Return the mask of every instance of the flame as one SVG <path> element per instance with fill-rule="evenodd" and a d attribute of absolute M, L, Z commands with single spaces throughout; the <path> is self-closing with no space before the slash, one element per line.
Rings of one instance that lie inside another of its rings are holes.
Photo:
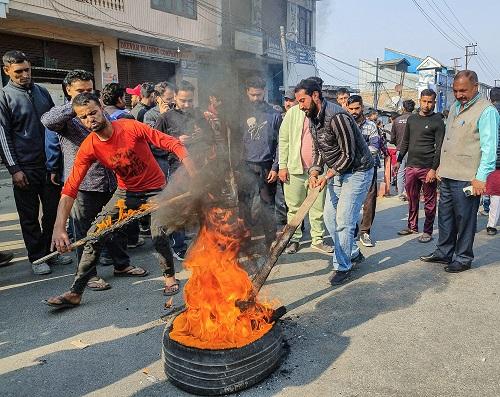
<path fill-rule="evenodd" d="M 115 223 L 122 221 L 129 217 L 133 216 L 152 208 L 152 204 L 148 203 L 142 204 L 137 210 L 127 209 L 124 199 L 120 199 L 116 201 L 115 207 L 119 208 L 119 212 L 118 217 L 114 223 L 110 215 L 107 215 L 101 222 L 96 225 L 96 234 L 110 227 Z"/>
<path fill-rule="evenodd" d="M 239 240 L 242 236 L 243 224 L 231 210 L 214 208 L 210 210 L 195 242 L 189 251 L 184 264 L 192 273 L 184 289 L 187 309 L 174 320 L 170 338 L 184 345 L 204 349 L 225 349 L 242 347 L 260 338 L 273 327 L 269 320 L 273 312 L 270 304 L 258 303 L 243 311 L 234 304 L 238 300 L 246 300 L 252 291 L 253 286 L 248 275 L 238 264 Z"/>

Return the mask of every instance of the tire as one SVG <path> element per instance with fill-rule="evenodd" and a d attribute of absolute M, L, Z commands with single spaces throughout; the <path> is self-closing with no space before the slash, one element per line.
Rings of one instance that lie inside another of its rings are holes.
<path fill-rule="evenodd" d="M 171 327 L 165 329 L 163 340 L 163 356 L 165 372 L 171 383 L 183 390 L 193 394 L 210 396 L 214 396 L 234 393 L 247 388 L 261 381 L 270 375 L 280 364 L 283 357 L 283 342 L 282 329 L 277 321 L 272 329 L 261 338 L 254 342 L 241 348 L 218 350 L 206 350 L 184 346 L 170 339 L 169 334 Z"/>

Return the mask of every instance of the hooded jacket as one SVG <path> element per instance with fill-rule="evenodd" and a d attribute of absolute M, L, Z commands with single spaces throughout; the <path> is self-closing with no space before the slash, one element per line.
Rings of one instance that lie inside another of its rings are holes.
<path fill-rule="evenodd" d="M 0 154 L 10 174 L 14 174 L 22 169 L 45 168 L 45 128 L 40 119 L 41 115 L 51 109 L 54 105 L 49 93 L 44 87 L 32 84 L 27 88 L 9 81 L 7 85 L 0 90 Z"/>

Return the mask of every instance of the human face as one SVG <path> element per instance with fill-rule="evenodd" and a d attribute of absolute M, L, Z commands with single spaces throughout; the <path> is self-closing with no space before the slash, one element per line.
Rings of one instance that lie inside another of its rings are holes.
<path fill-rule="evenodd" d="M 378 113 L 372 113 L 371 115 L 370 113 L 369 120 L 370 120 L 376 123 L 378 120 Z"/>
<path fill-rule="evenodd" d="M 169 105 L 173 103 L 175 103 L 175 93 L 174 91 L 170 89 L 166 89 L 161 97 L 160 97 L 162 101 Z"/>
<path fill-rule="evenodd" d="M 298 102 L 300 110 L 304 111 L 307 117 L 315 117 L 318 112 L 318 107 L 315 102 L 315 98 L 319 98 L 319 94 L 314 91 L 312 95 L 308 95 L 305 90 L 301 90 L 296 93 L 296 99 Z"/>
<path fill-rule="evenodd" d="M 78 95 L 86 92 L 90 93 L 94 91 L 93 83 L 91 80 L 87 81 L 78 80 L 74 81 L 70 84 L 66 86 L 66 91 L 69 96 L 73 99 Z"/>
<path fill-rule="evenodd" d="M 455 79 L 453 83 L 453 91 L 456 99 L 463 105 L 464 105 L 471 100 L 477 95 L 478 91 L 478 84 L 471 82 L 467 77 L 460 77 L 462 78 Z"/>
<path fill-rule="evenodd" d="M 31 84 L 31 64 L 27 61 L 20 63 L 12 64 L 3 67 L 4 73 L 9 77 L 12 82 L 22 86 L 27 87 Z"/>
<path fill-rule="evenodd" d="M 89 131 L 96 132 L 102 131 L 107 126 L 108 122 L 100 105 L 94 102 L 95 101 L 90 101 L 87 105 L 79 106 L 75 106 L 74 109 L 76 116 L 81 122 Z"/>
<path fill-rule="evenodd" d="M 350 94 L 348 93 L 344 93 L 342 94 L 338 94 L 337 97 L 337 101 L 341 107 L 342 106 L 345 109 L 347 109 L 347 101 L 350 96 Z"/>
<path fill-rule="evenodd" d="M 135 95 L 131 95 L 131 106 L 132 108 L 136 106 L 139 102 L 140 100 L 140 96 Z"/>
<path fill-rule="evenodd" d="M 178 91 L 178 92 L 175 97 L 176 107 L 180 110 L 184 112 L 187 112 L 194 108 L 194 93 L 191 91 Z"/>
<path fill-rule="evenodd" d="M 354 102 L 350 104 L 347 104 L 347 109 L 349 113 L 353 116 L 355 120 L 359 122 L 363 120 L 364 117 L 363 112 L 363 105 L 358 102 Z"/>
<path fill-rule="evenodd" d="M 436 102 L 436 100 L 434 96 L 421 96 L 419 101 L 420 103 L 420 113 L 425 116 L 428 115 L 432 114 L 434 110 Z"/>
<path fill-rule="evenodd" d="M 251 87 L 246 90 L 248 100 L 249 98 L 250 103 L 256 103 L 263 102 L 264 100 L 265 90 L 260 88 L 255 88 Z"/>
<path fill-rule="evenodd" d="M 284 107 L 286 112 L 287 111 L 292 107 L 298 104 L 295 98 L 293 99 L 285 98 L 284 103 Z"/>

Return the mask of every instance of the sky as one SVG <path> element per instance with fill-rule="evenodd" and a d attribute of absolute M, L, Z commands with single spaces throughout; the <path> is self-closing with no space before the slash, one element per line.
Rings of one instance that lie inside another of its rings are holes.
<path fill-rule="evenodd" d="M 461 57 L 460 64 L 465 69 L 465 45 L 474 42 L 478 43 L 478 56 L 471 57 L 469 69 L 475 70 L 478 74 L 480 81 L 493 85 L 495 79 L 500 79 L 500 51 L 499 34 L 493 34 L 500 24 L 500 0 L 359 0 L 355 1 L 321 0 L 317 2 L 317 17 L 316 46 L 317 50 L 358 67 L 359 59 L 374 60 L 378 57 L 383 60 L 385 47 L 424 58 L 430 55 L 445 65 L 454 66 L 450 58 Z M 357 70 L 329 59 L 319 54 L 315 54 L 320 74 L 327 84 L 344 85 L 357 82 Z M 427 13 L 430 18 L 448 37 L 454 44 L 449 41 L 431 24 L 417 7 L 415 1 Z M 457 18 L 451 13 L 450 8 Z"/>

